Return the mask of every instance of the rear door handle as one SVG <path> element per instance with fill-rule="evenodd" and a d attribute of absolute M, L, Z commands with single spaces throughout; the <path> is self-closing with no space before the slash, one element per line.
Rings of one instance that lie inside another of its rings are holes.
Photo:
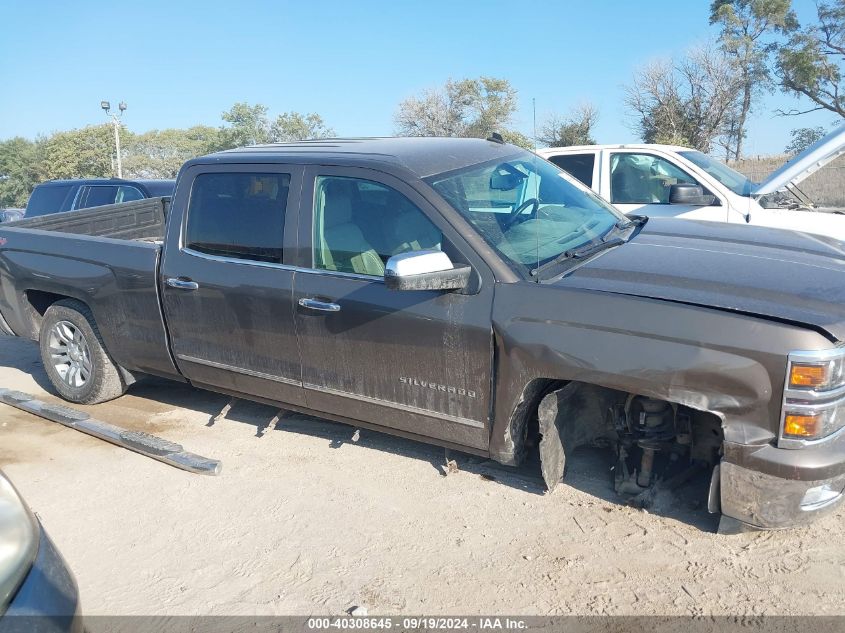
<path fill-rule="evenodd" d="M 199 288 L 199 284 L 193 281 L 177 278 L 167 278 L 165 282 L 167 286 L 178 289 L 183 290 L 196 290 Z"/>
<path fill-rule="evenodd" d="M 342 309 L 340 305 L 333 303 L 320 301 L 312 298 L 302 298 L 297 302 L 300 306 L 308 309 L 327 312 L 338 312 Z"/>

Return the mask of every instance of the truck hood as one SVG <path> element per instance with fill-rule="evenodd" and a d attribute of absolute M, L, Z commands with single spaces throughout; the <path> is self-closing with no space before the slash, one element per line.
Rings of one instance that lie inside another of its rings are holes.
<path fill-rule="evenodd" d="M 653 218 L 627 243 L 602 253 L 554 282 L 562 286 L 678 302 L 743 313 L 798 324 L 816 330 L 837 341 L 845 340 L 845 243 L 826 237 L 767 228 L 688 220 Z"/>
<path fill-rule="evenodd" d="M 811 174 L 845 153 L 845 125 L 842 125 L 815 143 L 771 174 L 751 191 L 753 196 L 760 196 L 784 189 L 789 185 L 798 184 Z"/>

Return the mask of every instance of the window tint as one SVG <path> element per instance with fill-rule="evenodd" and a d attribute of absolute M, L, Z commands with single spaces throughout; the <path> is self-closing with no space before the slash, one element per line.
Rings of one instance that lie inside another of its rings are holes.
<path fill-rule="evenodd" d="M 333 176 L 317 178 L 315 191 L 314 232 L 314 267 L 321 269 L 377 276 L 383 276 L 386 261 L 393 255 L 410 251 L 432 249 L 441 250 L 442 234 L 421 211 L 404 195 L 385 185 L 367 180 Z"/>
<path fill-rule="evenodd" d="M 283 227 L 291 175 L 285 174 L 242 173 L 210 173 L 197 176 L 193 183 L 188 211 L 185 241 L 184 246 L 198 252 L 241 259 L 278 263 L 282 262 Z"/>
<path fill-rule="evenodd" d="M 586 154 L 573 154 L 549 157 L 550 161 L 564 170 L 587 186 L 592 187 L 593 174 L 595 161 L 595 154 L 590 153 Z"/>
<path fill-rule="evenodd" d="M 611 155 L 611 203 L 668 204 L 671 185 L 680 183 L 699 184 L 694 178 L 667 160 L 648 154 L 620 153 Z"/>
<path fill-rule="evenodd" d="M 126 202 L 143 199 L 145 197 L 140 190 L 132 186 L 119 186 L 115 202 Z"/>
<path fill-rule="evenodd" d="M 110 204 L 114 204 L 118 191 L 118 186 L 89 186 L 84 188 L 78 208 L 88 208 Z"/>
<path fill-rule="evenodd" d="M 71 202 L 70 198 L 74 189 L 72 185 L 50 185 L 46 186 L 39 186 L 34 189 L 28 201 L 26 209 L 26 217 L 28 218 L 68 210 Z"/>

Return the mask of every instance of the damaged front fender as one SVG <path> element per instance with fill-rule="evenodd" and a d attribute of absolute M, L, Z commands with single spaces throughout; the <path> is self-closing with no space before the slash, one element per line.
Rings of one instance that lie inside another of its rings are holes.
<path fill-rule="evenodd" d="M 542 476 L 550 492 L 563 480 L 567 458 L 577 447 L 589 444 L 597 438 L 613 435 L 614 431 L 612 423 L 609 419 L 609 412 L 612 405 L 624 400 L 624 395 L 616 391 L 572 381 L 564 387 L 545 396 L 541 402 L 538 410 L 539 430 L 541 436 L 539 447 Z"/>

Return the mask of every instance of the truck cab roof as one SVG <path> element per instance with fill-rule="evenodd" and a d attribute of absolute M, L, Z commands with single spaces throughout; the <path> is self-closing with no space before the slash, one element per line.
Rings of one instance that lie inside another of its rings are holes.
<path fill-rule="evenodd" d="M 514 155 L 515 149 L 512 145 L 481 139 L 430 137 L 385 137 L 381 138 L 358 138 L 330 139 L 258 145 L 224 151 L 189 161 L 186 165 L 225 162 L 265 162 L 324 163 L 327 159 L 345 165 L 389 165 L 407 170 L 420 178 L 451 171 L 490 160 Z"/>

